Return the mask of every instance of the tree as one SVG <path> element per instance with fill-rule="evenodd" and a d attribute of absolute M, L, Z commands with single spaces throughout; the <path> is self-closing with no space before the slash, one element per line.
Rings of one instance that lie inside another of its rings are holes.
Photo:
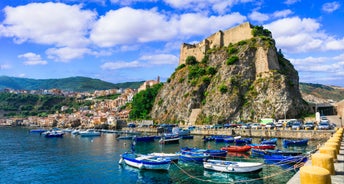
<path fill-rule="evenodd" d="M 189 65 L 193 65 L 198 63 L 196 57 L 194 56 L 188 56 L 186 59 L 186 64 Z"/>

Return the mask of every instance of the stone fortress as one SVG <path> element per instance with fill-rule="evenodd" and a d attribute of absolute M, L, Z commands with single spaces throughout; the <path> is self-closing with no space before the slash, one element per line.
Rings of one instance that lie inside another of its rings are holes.
<path fill-rule="evenodd" d="M 248 22 L 243 23 L 237 26 L 224 31 L 219 31 L 210 36 L 199 43 L 195 44 L 191 44 L 183 43 L 181 46 L 179 65 L 184 64 L 188 56 L 195 56 L 197 61 L 201 61 L 204 57 L 208 50 L 214 48 L 219 48 L 224 46 L 228 46 L 230 44 L 234 44 L 239 42 L 245 40 L 253 38 L 252 31 L 252 25 Z M 256 74 L 260 74 L 272 70 L 278 70 L 279 66 L 276 52 L 272 47 L 265 51 L 263 47 L 258 47 L 256 54 L 256 59 L 255 63 L 256 67 Z"/>

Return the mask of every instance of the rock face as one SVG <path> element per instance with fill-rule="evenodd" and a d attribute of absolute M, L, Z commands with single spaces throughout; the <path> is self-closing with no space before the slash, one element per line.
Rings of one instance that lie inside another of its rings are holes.
<path fill-rule="evenodd" d="M 281 53 L 277 52 L 273 39 L 269 37 L 261 37 L 256 37 L 233 44 L 229 44 L 228 47 L 215 48 L 208 50 L 202 61 L 195 64 L 183 64 L 179 66 L 164 85 L 156 98 L 151 114 L 152 118 L 161 123 L 179 123 L 190 124 L 189 118 L 193 109 L 200 109 L 194 124 L 209 124 L 226 123 L 230 121 L 258 121 L 262 118 L 274 118 L 278 119 L 287 118 L 296 118 L 303 114 L 308 113 L 310 109 L 307 104 L 302 98 L 299 89 L 299 80 L 297 72 L 289 61 L 283 57 Z"/>

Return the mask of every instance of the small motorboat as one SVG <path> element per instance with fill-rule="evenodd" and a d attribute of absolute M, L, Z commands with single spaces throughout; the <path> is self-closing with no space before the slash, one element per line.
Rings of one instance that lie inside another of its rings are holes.
<path fill-rule="evenodd" d="M 243 145 L 245 146 L 230 146 L 222 147 L 221 150 L 224 150 L 228 152 L 246 152 L 250 150 L 251 148 L 251 146 L 247 145 Z"/>
<path fill-rule="evenodd" d="M 159 141 L 160 144 L 178 144 L 180 139 L 182 139 L 178 136 L 163 136 L 165 137 L 161 137 L 161 139 Z"/>
<path fill-rule="evenodd" d="M 170 167 L 171 163 L 171 160 L 167 158 L 163 158 L 158 156 L 148 155 L 143 155 L 132 153 L 124 153 L 123 155 L 122 153 L 119 163 L 122 164 L 124 163 L 130 166 L 141 169 L 154 170 L 163 170 L 168 171 Z"/>
<path fill-rule="evenodd" d="M 304 155 L 291 156 L 275 155 L 264 155 L 264 162 L 268 164 L 286 165 L 287 164 L 303 163 L 307 161 L 308 159 L 308 157 Z"/>
<path fill-rule="evenodd" d="M 156 152 L 148 154 L 148 156 L 154 156 L 164 158 L 170 159 L 170 160 L 175 162 L 178 161 L 179 157 L 181 154 L 179 153 L 161 153 Z"/>
<path fill-rule="evenodd" d="M 228 153 L 224 150 L 218 150 L 206 149 L 194 148 L 185 147 L 181 148 L 181 153 L 204 153 L 209 154 L 209 157 L 216 158 L 225 158 L 227 154 Z"/>
<path fill-rule="evenodd" d="M 155 136 L 139 136 L 141 137 L 134 136 L 133 140 L 135 140 L 137 142 L 153 142 L 155 140 Z"/>
<path fill-rule="evenodd" d="M 44 132 L 41 134 L 48 138 L 57 137 L 63 137 L 63 134 L 65 133 L 58 131 L 51 130 L 49 131 Z"/>
<path fill-rule="evenodd" d="M 46 129 L 33 129 L 29 131 L 31 132 L 29 133 L 36 133 L 40 134 L 47 131 Z"/>
<path fill-rule="evenodd" d="M 88 129 L 85 131 L 81 131 L 80 130 L 79 135 L 83 137 L 88 137 L 99 136 L 102 134 L 94 129 Z"/>
<path fill-rule="evenodd" d="M 275 145 L 269 144 L 250 144 L 248 145 L 252 147 L 250 148 L 257 149 L 274 149 L 275 147 Z"/>
<path fill-rule="evenodd" d="M 261 142 L 261 144 L 275 144 L 276 145 L 277 144 L 277 140 L 279 139 L 276 138 L 273 138 L 269 139 L 263 139 Z"/>
<path fill-rule="evenodd" d="M 184 152 L 186 153 L 181 153 L 181 155 L 179 157 L 180 160 L 188 162 L 202 162 L 210 156 L 209 154 L 204 153 L 200 153 Z"/>
<path fill-rule="evenodd" d="M 301 140 L 295 139 L 283 139 L 283 145 L 284 147 L 293 146 L 307 146 L 308 142 L 308 139 L 299 139 Z"/>
<path fill-rule="evenodd" d="M 254 156 L 259 157 L 263 157 L 265 155 L 270 155 L 274 156 L 278 155 L 285 156 L 295 156 L 300 155 L 303 153 L 299 151 L 280 150 L 267 150 L 255 149 L 251 149 L 251 155 Z"/>
<path fill-rule="evenodd" d="M 262 170 L 264 164 L 263 163 L 251 162 L 238 162 L 219 160 L 208 160 L 203 162 L 203 167 L 206 169 L 222 172 L 237 173 L 241 173 L 256 172 Z"/>
<path fill-rule="evenodd" d="M 236 145 L 238 145 L 251 144 L 252 142 L 252 138 L 238 138 L 240 139 L 235 139 L 234 141 Z"/>

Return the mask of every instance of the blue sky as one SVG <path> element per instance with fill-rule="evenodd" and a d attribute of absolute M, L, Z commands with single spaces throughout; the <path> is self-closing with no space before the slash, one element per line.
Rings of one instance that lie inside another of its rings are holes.
<path fill-rule="evenodd" d="M 286 58 L 290 60 L 299 73 L 300 82 L 306 82 L 330 85 L 344 86 L 344 1 L 306 0 L 287 0 L 283 1 L 269 0 L 156 0 L 57 0 L 53 1 L 33 0 L 0 1 L 0 75 L 40 79 L 64 78 L 74 76 L 85 76 L 115 83 L 156 79 L 158 75 L 163 82 L 173 73 L 178 64 L 180 47 L 183 42 L 190 43 L 198 42 L 219 30 L 224 30 L 247 21 L 254 25 L 262 25 L 271 31 L 276 42 L 276 47 L 282 50 Z"/>

